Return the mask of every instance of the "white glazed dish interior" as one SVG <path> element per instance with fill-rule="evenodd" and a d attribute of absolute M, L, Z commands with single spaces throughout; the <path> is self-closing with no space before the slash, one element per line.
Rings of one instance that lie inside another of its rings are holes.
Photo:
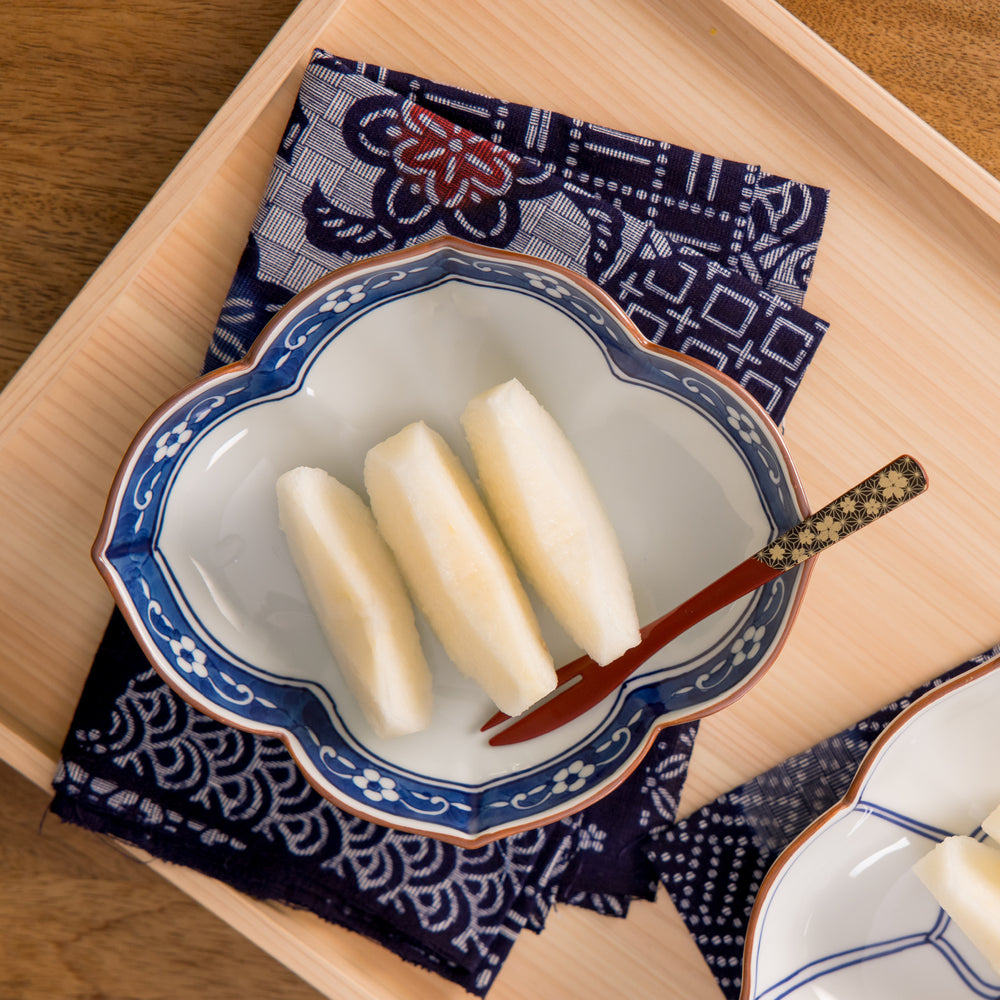
<path fill-rule="evenodd" d="M 306 599 L 277 522 L 274 481 L 296 465 L 318 465 L 363 494 L 362 467 L 366 450 L 415 419 L 440 431 L 472 470 L 458 418 L 472 395 L 515 376 L 554 414 L 580 454 L 621 538 L 642 622 L 653 620 L 756 550 L 806 513 L 799 485 L 776 430 L 756 404 L 706 367 L 650 349 L 655 366 L 684 365 L 685 396 L 650 387 L 646 375 L 622 372 L 614 350 L 580 325 L 583 310 L 602 328 L 617 318 L 557 266 L 444 241 L 358 265 L 300 295 L 264 332 L 250 363 L 210 375 L 161 407 L 138 436 L 120 471 L 94 555 L 151 660 L 177 690 L 202 709 L 238 727 L 281 735 L 316 788 L 336 802 L 383 823 L 474 844 L 575 810 L 616 785 L 640 759 L 658 725 L 716 710 L 752 683 L 774 658 L 790 626 L 806 578 L 801 569 L 780 577 L 772 591 L 747 597 L 687 632 L 651 661 L 647 674 L 675 678 L 707 671 L 717 678 L 673 706 L 636 713 L 622 733 L 622 696 L 611 698 L 553 734 L 516 746 L 492 749 L 478 729 L 494 709 L 474 684 L 459 674 L 419 615 L 422 639 L 434 673 L 435 723 L 425 732 L 385 742 L 374 736 L 344 685 Z M 558 666 L 580 653 L 536 601 L 545 639 Z M 446 260 L 462 274 L 422 278 L 415 273 Z M 276 382 L 307 353 L 309 359 L 288 386 Z M 690 402 L 717 393 L 712 418 Z M 137 533 L 150 532 L 149 551 L 138 551 Z M 643 352 L 633 337 L 628 344 L 632 365 Z M 319 729 L 323 712 L 337 741 Z M 322 345 L 309 341 L 323 320 Z M 306 691 L 310 718 L 298 715 Z M 743 672 L 735 686 L 724 679 L 733 671 Z"/>
<path fill-rule="evenodd" d="M 745 949 L 742 1000 L 884 1000 L 888 997 L 929 1000 L 1000 997 L 1000 977 L 943 911 L 911 869 L 943 837 L 956 834 L 984 836 L 978 826 L 1000 801 L 1000 736 L 996 708 L 1000 700 L 1000 661 L 994 660 L 931 691 L 890 724 L 867 755 L 846 797 L 785 850 L 771 869 L 755 903 Z"/>

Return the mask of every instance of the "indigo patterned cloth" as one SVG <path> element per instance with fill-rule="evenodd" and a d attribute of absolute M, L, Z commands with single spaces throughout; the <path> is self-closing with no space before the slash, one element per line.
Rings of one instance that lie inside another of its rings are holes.
<path fill-rule="evenodd" d="M 591 278 L 614 296 L 646 337 L 714 365 L 745 387 L 780 421 L 827 327 L 802 306 L 827 207 L 826 191 L 743 164 L 317 52 L 305 75 L 264 196 L 208 350 L 206 370 L 241 357 L 274 313 L 298 291 L 342 264 L 446 234 L 555 261 Z M 158 857 L 203 871 L 259 898 L 280 900 L 377 939 L 404 958 L 484 996 L 522 928 L 541 931 L 550 908 L 560 902 L 624 917 L 632 899 L 654 898 L 661 878 L 673 892 L 664 830 L 671 831 L 697 729 L 694 723 L 664 730 L 639 768 L 614 793 L 572 817 L 471 850 L 380 827 L 341 811 L 312 790 L 278 740 L 232 730 L 192 709 L 158 678 L 116 611 L 105 633 L 64 745 L 51 809 L 65 819 L 139 845 Z"/>
<path fill-rule="evenodd" d="M 294 293 L 345 263 L 447 234 L 557 262 L 588 276 L 615 297 L 646 338 L 707 362 L 742 384 L 780 422 L 827 325 L 801 308 L 826 213 L 828 192 L 763 170 L 561 116 L 317 53 L 306 76 L 207 359 L 209 368 L 241 357 L 264 324 Z"/>

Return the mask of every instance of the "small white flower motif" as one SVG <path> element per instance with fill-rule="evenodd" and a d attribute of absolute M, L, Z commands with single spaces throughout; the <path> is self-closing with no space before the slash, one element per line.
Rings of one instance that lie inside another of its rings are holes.
<path fill-rule="evenodd" d="M 193 435 L 185 420 L 160 436 L 156 442 L 156 450 L 153 457 L 153 462 L 157 463 L 166 458 L 172 458 Z"/>
<path fill-rule="evenodd" d="M 743 635 L 732 644 L 730 651 L 733 655 L 732 666 L 738 666 L 746 660 L 756 657 L 760 649 L 760 641 L 764 635 L 766 629 L 762 626 L 751 626 L 744 631 Z"/>
<path fill-rule="evenodd" d="M 343 288 L 337 289 L 329 294 L 324 302 L 319 308 L 320 312 L 333 311 L 337 313 L 345 312 L 351 306 L 364 300 L 365 296 L 364 286 L 360 283 Z"/>
<path fill-rule="evenodd" d="M 552 790 L 552 794 L 560 794 L 564 792 L 575 792 L 585 785 L 587 780 L 595 771 L 594 765 L 584 764 L 582 760 L 576 760 L 565 768 L 561 768 L 553 777 L 554 782 Z"/>
<path fill-rule="evenodd" d="M 746 443 L 760 445 L 761 439 L 755 427 L 746 415 L 739 412 L 731 406 L 727 406 L 727 423 L 736 430 L 742 440 Z"/>
<path fill-rule="evenodd" d="M 399 794 L 396 788 L 396 783 L 394 779 L 382 776 L 374 768 L 366 768 L 363 772 L 352 779 L 354 784 L 361 789 L 365 797 L 374 802 L 385 801 L 394 802 L 399 800 Z"/>
<path fill-rule="evenodd" d="M 170 645 L 177 667 L 185 673 L 192 673 L 196 676 L 202 678 L 207 677 L 206 654 L 202 649 L 198 648 L 192 638 L 185 635 L 179 640 L 171 640 Z"/>
<path fill-rule="evenodd" d="M 556 300 L 570 297 L 570 292 L 565 286 L 546 275 L 539 274 L 534 272 L 525 272 L 529 279 L 529 285 Z"/>
<path fill-rule="evenodd" d="M 596 853 L 601 853 L 604 849 L 607 832 L 594 824 L 590 824 L 580 830 L 580 834 L 579 849 L 586 851 L 592 851 Z"/>

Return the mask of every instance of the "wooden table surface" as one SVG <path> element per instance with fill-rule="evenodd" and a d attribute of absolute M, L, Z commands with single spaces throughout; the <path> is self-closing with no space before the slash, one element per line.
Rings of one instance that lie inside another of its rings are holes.
<path fill-rule="evenodd" d="M 157 0 L 134 0 L 125 6 L 112 0 L 8 0 L 0 43 L 0 290 L 0 388 L 5 384 L 84 284 L 296 5 L 293 0 Z M 99 839 L 49 819 L 42 824 L 47 797 L 13 771 L 0 767 L 0 998 L 33 998 L 170 998 L 197 992 L 209 998 L 276 996 L 291 1000 L 318 994 L 200 906 Z M 930 4 L 916 0 L 788 0 L 785 6 L 994 175 L 1000 177 L 1000 1 Z"/>

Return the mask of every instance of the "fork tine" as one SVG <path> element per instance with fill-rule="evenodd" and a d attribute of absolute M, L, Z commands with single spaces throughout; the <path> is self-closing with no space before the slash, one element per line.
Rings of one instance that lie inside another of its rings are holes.
<path fill-rule="evenodd" d="M 581 666 L 573 672 L 572 684 L 562 686 L 489 740 L 491 746 L 510 745 L 545 734 L 573 719 L 598 703 L 621 686 L 622 682 L 650 655 L 640 644 L 613 662 L 601 667 L 587 657 L 582 658 Z"/>
<path fill-rule="evenodd" d="M 556 671 L 557 683 L 552 692 L 539 702 L 531 707 L 531 712 L 545 704 L 551 699 L 562 694 L 564 687 L 570 682 L 579 677 L 586 679 L 592 672 L 598 672 L 604 669 L 588 656 L 584 655 L 563 666 Z M 484 732 L 510 720 L 512 717 L 498 710 L 479 730 Z M 525 718 L 530 712 L 522 714 L 519 718 Z"/>

